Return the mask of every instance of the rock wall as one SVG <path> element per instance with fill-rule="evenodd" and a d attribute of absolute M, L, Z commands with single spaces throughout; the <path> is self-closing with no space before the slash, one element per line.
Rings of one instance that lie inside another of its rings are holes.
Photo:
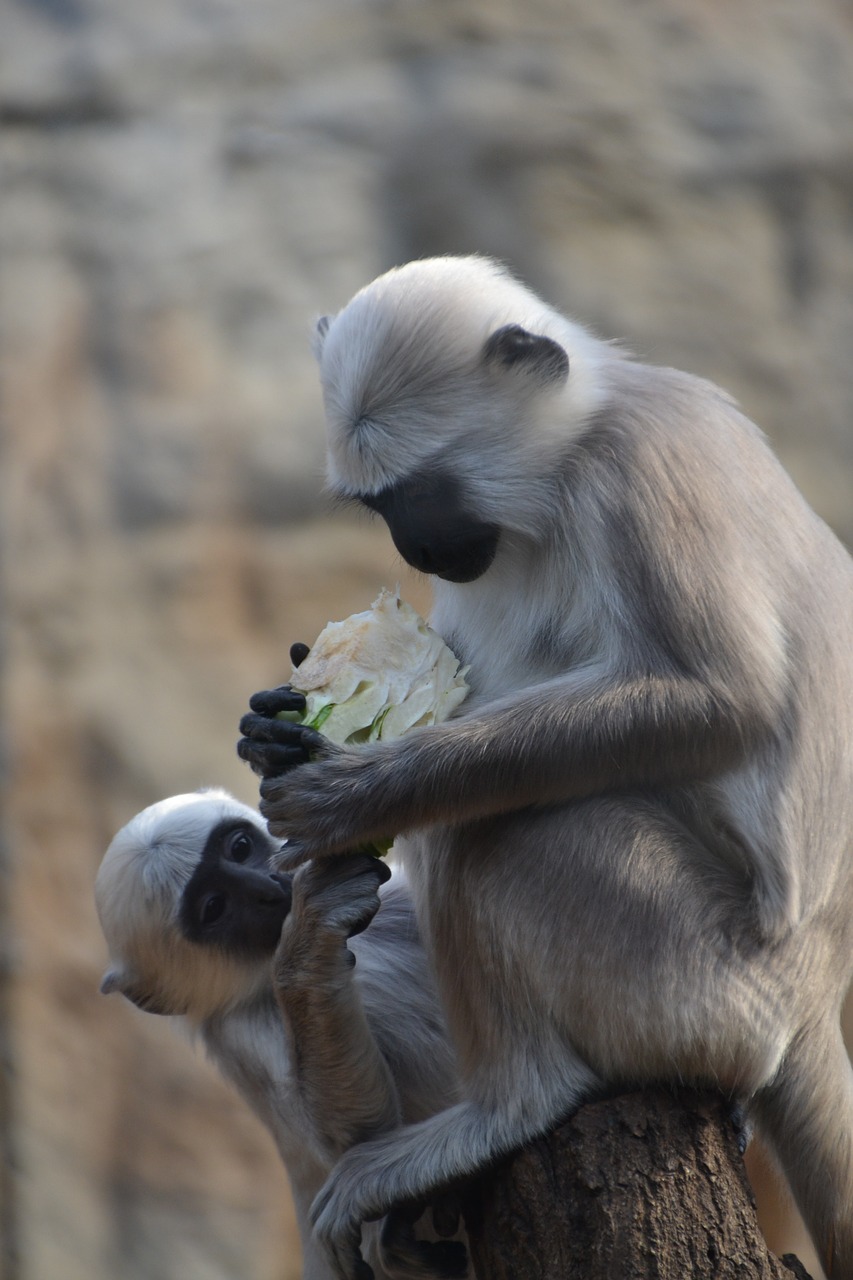
<path fill-rule="evenodd" d="M 0 1009 L 3 1280 L 226 1280 L 289 1280 L 300 1273 L 284 1179 L 266 1137 L 190 1046 L 159 1021 L 96 994 L 104 956 L 91 901 L 92 877 L 112 832 L 144 803 L 210 781 L 254 800 L 254 782 L 233 756 L 237 722 L 251 691 L 282 678 L 286 648 L 402 577 L 407 595 L 425 608 L 423 589 L 403 575 L 380 528 L 327 519 L 321 500 L 320 402 L 307 339 L 311 321 L 389 264 L 423 254 L 477 250 L 503 257 L 552 301 L 652 359 L 680 365 L 726 384 L 765 428 L 813 504 L 853 543 L 853 29 L 845 0 L 745 0 L 740 5 L 693 0 L 456 0 L 147 0 L 10 0 L 0 17 L 0 333 L 3 359 L 2 524 L 4 765 Z"/>

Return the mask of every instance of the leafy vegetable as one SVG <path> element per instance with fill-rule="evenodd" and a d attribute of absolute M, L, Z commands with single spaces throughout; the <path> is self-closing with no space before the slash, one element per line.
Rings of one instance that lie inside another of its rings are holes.
<path fill-rule="evenodd" d="M 414 728 L 445 721 L 467 695 L 466 668 L 460 670 L 459 661 L 437 633 L 398 594 L 383 590 L 370 609 L 326 626 L 300 666 L 292 671 L 290 685 L 306 696 L 306 710 L 300 721 L 319 731 L 338 745 L 356 745 L 397 738 Z M 387 853 L 391 840 L 373 846 L 367 851 L 378 854 Z M 292 713 L 281 713 L 289 719 L 301 719 Z"/>

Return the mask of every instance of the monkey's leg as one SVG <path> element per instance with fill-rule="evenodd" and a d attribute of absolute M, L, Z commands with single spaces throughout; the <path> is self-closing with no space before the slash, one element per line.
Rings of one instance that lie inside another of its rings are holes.
<path fill-rule="evenodd" d="M 552 1097 L 545 1099 L 546 1082 L 537 1081 L 537 1107 L 528 1109 L 523 1096 L 509 1101 L 502 1110 L 488 1110 L 473 1101 L 463 1102 L 420 1123 L 403 1127 L 386 1136 L 357 1146 L 343 1156 L 311 1208 L 316 1235 L 339 1274 L 347 1280 L 358 1280 L 358 1242 L 362 1223 L 379 1217 L 395 1203 L 423 1198 L 439 1184 L 465 1178 L 499 1156 L 523 1144 L 541 1131 L 541 1112 L 557 1115 L 570 1113 L 601 1086 L 591 1071 L 567 1051 L 558 1077 L 549 1082 Z"/>
<path fill-rule="evenodd" d="M 534 812 L 472 826 L 432 857 L 425 886 L 437 968 L 468 1090 L 497 1109 L 508 1090 L 495 1076 L 502 1056 L 494 1050 L 512 1034 L 526 1038 L 531 1065 L 540 1066 L 551 1028 L 606 1080 L 621 1086 L 673 1079 L 716 1085 L 735 1099 L 755 1099 L 751 1114 L 779 1152 L 817 1246 L 839 1280 L 853 1280 L 853 1076 L 840 1035 L 838 1006 L 847 959 L 829 949 L 825 925 L 805 923 L 782 943 L 767 943 L 758 929 L 750 882 L 721 860 L 653 797 L 605 797 L 539 816 Z M 543 1131 L 558 1117 L 541 1114 Z"/>
<path fill-rule="evenodd" d="M 418 909 L 422 910 L 445 1009 L 468 1095 L 497 1107 L 510 1088 L 519 1093 L 532 1069 L 544 1072 L 545 1058 L 572 1051 L 602 1080 L 625 1085 L 672 1078 L 718 1083 L 735 1097 L 748 1096 L 769 1081 L 820 982 L 809 980 L 810 996 L 801 989 L 807 974 L 802 963 L 795 969 L 760 939 L 751 900 L 751 883 L 738 867 L 727 868 L 654 798 L 608 796 L 548 810 L 533 810 L 416 836 L 407 846 Z M 521 1074 L 501 1076 L 510 1061 Z"/>

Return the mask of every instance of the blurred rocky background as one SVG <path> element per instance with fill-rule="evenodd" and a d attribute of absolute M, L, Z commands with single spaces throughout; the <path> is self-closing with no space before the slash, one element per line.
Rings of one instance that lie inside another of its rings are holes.
<path fill-rule="evenodd" d="M 140 807 L 169 793 L 215 781 L 254 801 L 254 780 L 235 758 L 236 725 L 251 692 L 285 677 L 287 648 L 401 579 L 412 602 L 426 608 L 424 586 L 407 580 L 381 528 L 329 517 L 322 498 L 321 406 L 308 341 L 311 323 L 387 266 L 419 255 L 476 250 L 502 257 L 552 301 L 651 360 L 679 365 L 724 383 L 764 427 L 812 503 L 850 544 L 853 531 L 853 12 L 844 0 L 170 0 L 6 0 L 0 13 L 0 319 L 3 427 L 1 468 L 3 781 L 0 995 L 0 1277 L 11 1280 L 293 1280 L 300 1270 L 285 1181 L 266 1136 L 170 1025 L 96 993 L 105 958 L 92 903 L 92 877 L 112 833 Z"/>

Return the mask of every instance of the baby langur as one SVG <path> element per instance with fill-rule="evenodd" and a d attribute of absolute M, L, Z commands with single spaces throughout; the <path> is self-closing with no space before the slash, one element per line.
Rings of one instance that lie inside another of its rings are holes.
<path fill-rule="evenodd" d="M 842 1042 L 839 1014 L 853 966 L 853 562 L 795 488 L 757 430 L 718 387 L 674 370 L 643 365 L 559 314 L 491 261 L 448 258 L 414 262 L 380 277 L 318 328 L 316 343 L 327 419 L 329 484 L 335 493 L 379 514 L 404 560 L 433 578 L 432 625 L 469 669 L 472 693 L 452 719 L 386 743 L 344 749 L 264 713 L 246 716 L 240 752 L 263 777 L 261 810 L 274 834 L 288 833 L 289 866 L 397 834 L 458 1056 L 465 1100 L 442 1114 L 374 1139 L 344 1156 L 311 1211 L 342 1275 L 353 1275 L 359 1224 L 395 1202 L 467 1173 L 550 1127 L 602 1086 L 673 1079 L 712 1083 L 742 1099 L 778 1155 L 833 1280 L 853 1280 L 853 1074 Z"/>
<path fill-rule="evenodd" d="M 280 850 L 257 813 L 222 790 L 208 790 L 163 800 L 136 815 L 113 840 L 97 875 L 95 900 L 112 959 L 101 990 L 119 992 L 148 1012 L 182 1016 L 198 1031 L 214 1062 L 272 1133 L 289 1175 L 303 1244 L 305 1280 L 330 1280 L 335 1273 L 311 1236 L 308 1206 L 340 1155 L 355 1144 L 401 1123 L 432 1115 L 457 1097 L 455 1071 L 433 984 L 418 937 L 405 879 L 379 860 L 362 855 L 304 867 L 294 876 L 273 872 L 270 860 Z M 377 1228 L 366 1229 L 363 1246 L 377 1276 L 466 1275 L 464 1245 L 451 1241 L 416 1242 L 411 1212 L 387 1218 L 381 1242 Z"/>

